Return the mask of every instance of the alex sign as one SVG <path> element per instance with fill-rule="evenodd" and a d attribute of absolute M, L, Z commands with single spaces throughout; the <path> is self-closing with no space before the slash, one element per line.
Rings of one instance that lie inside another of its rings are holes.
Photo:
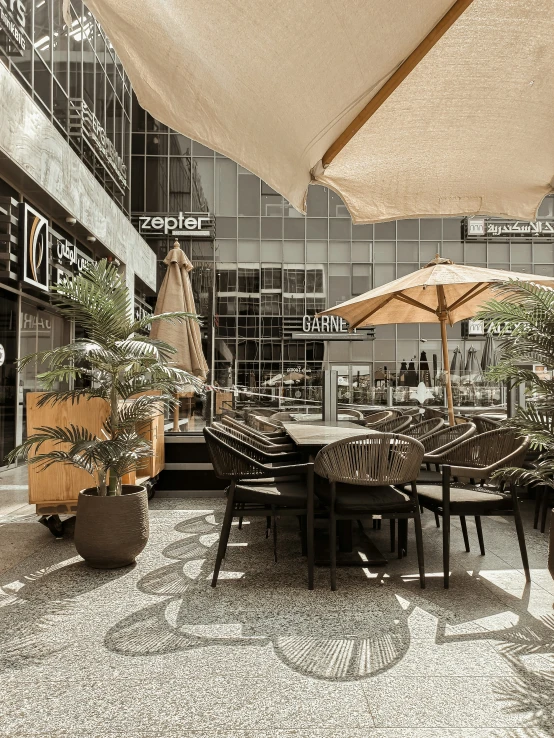
<path fill-rule="evenodd" d="M 47 219 L 25 202 L 20 207 L 20 220 L 21 236 L 23 244 L 23 270 L 22 277 L 23 281 L 41 290 L 48 291 L 49 287 L 49 251 L 48 247 L 49 233 L 49 228 Z"/>
<path fill-rule="evenodd" d="M 26 21 L 26 8 L 23 0 L 0 0 L 0 30 L 4 32 L 9 38 L 12 44 L 21 55 L 26 51 L 26 38 L 24 32 Z"/>
<path fill-rule="evenodd" d="M 214 218 L 208 214 L 188 214 L 180 212 L 176 214 L 145 215 L 138 218 L 139 224 L 139 233 L 145 237 L 152 236 L 179 236 L 195 238 L 213 238 Z"/>

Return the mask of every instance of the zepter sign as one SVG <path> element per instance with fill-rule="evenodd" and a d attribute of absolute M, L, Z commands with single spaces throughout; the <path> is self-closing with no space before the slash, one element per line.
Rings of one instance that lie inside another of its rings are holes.
<path fill-rule="evenodd" d="M 42 290 L 49 291 L 49 265 L 48 242 L 48 223 L 47 219 L 25 202 L 21 207 L 21 214 L 20 221 L 22 225 L 23 259 L 23 281 Z"/>

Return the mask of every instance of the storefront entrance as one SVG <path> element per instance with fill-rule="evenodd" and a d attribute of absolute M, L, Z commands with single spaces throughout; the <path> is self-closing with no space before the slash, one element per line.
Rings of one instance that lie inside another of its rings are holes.
<path fill-rule="evenodd" d="M 5 290 L 0 290 L 0 466 L 4 465 L 5 455 L 14 448 L 16 439 L 16 384 L 17 378 L 15 362 L 17 355 L 17 314 L 18 296 Z"/>

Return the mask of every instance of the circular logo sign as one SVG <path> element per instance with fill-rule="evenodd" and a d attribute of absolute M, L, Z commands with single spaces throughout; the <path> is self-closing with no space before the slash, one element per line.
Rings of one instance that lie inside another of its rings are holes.
<path fill-rule="evenodd" d="M 5 360 L 5 350 L 2 344 L 0 344 L 0 366 L 2 366 L 4 364 Z"/>

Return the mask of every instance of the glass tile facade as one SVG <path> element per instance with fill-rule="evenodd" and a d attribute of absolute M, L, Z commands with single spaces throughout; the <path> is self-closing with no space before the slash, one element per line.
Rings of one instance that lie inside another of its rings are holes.
<path fill-rule="evenodd" d="M 554 240 L 466 239 L 463 218 L 436 218 L 404 220 L 373 225 L 354 225 L 342 200 L 326 187 L 310 186 L 306 218 L 298 213 L 287 201 L 256 176 L 226 158 L 165 128 L 139 109 L 135 101 L 133 116 L 132 213 L 208 212 L 216 216 L 215 240 L 183 242 L 206 281 L 206 273 L 211 271 L 216 285 L 213 301 L 205 290 L 196 291 L 214 339 L 206 348 L 209 361 L 213 357 L 213 381 L 221 385 L 262 386 L 276 376 L 296 371 L 312 378 L 323 368 L 336 368 L 345 387 L 365 376 L 374 387 L 384 377 L 398 376 L 403 362 L 417 364 L 424 350 L 431 366 L 434 354 L 440 371 L 442 363 L 439 325 L 396 325 L 375 327 L 374 340 L 343 341 L 292 340 L 286 325 L 319 311 L 423 267 L 438 253 L 457 262 L 554 276 Z M 458 345 L 465 361 L 468 348 L 474 345 L 479 361 L 483 339 L 463 340 L 460 322 L 448 329 L 450 357 Z M 171 244 L 171 237 L 151 242 L 158 254 L 161 278 L 166 269 L 161 263 Z M 550 196 L 542 203 L 539 218 L 554 219 L 554 200 Z"/>
<path fill-rule="evenodd" d="M 26 2 L 25 49 L 23 54 L 7 54 L 5 46 L 0 43 L 0 60 L 4 62 L 42 111 L 46 114 L 100 182 L 127 214 L 130 206 L 130 192 L 122 178 L 123 167 L 130 170 L 131 87 L 122 65 L 105 34 L 81 0 L 71 0 L 72 27 L 68 28 L 64 23 L 62 15 L 62 0 L 34 0 Z M 101 145 L 91 145 L 91 138 L 82 126 L 83 102 L 89 115 L 89 125 L 94 127 Z M 110 162 L 115 160 L 117 164 L 116 177 Z"/>

